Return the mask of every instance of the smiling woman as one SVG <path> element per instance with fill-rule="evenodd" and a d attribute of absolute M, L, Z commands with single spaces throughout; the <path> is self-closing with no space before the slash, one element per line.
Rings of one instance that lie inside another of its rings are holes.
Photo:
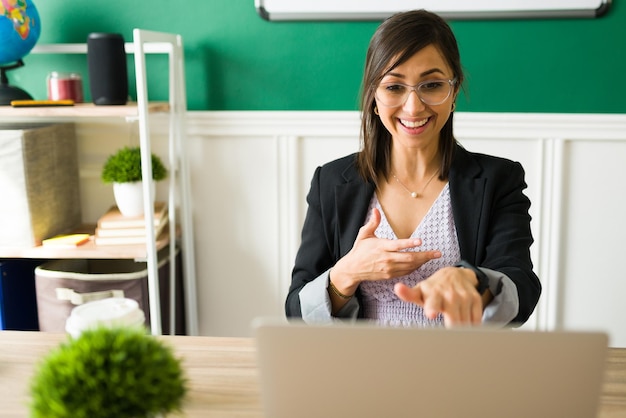
<path fill-rule="evenodd" d="M 396 165 L 391 171 L 404 178 L 403 184 L 415 184 L 409 189 L 418 189 L 432 173 L 443 171 L 437 190 L 441 191 L 451 156 L 449 143 L 451 139 L 440 138 L 440 134 L 445 124 L 453 122 L 450 116 L 454 106 L 458 89 L 453 87 L 452 80 L 456 78 L 453 70 L 435 44 L 429 44 L 403 62 L 396 62 L 389 71 L 385 73 L 381 81 L 375 90 L 374 111 L 394 140 L 379 144 L 375 147 L 385 154 L 400 152 L 424 152 L 432 155 L 423 166 L 426 170 L 423 174 L 416 177 Z M 420 88 L 405 89 L 405 94 L 390 97 L 386 94 L 381 94 L 381 90 L 388 92 L 384 85 L 398 83 L 399 79 Z M 439 86 L 439 88 L 431 87 L 428 94 L 419 93 L 423 86 Z M 388 179 L 388 168 L 383 168 L 381 175 Z M 436 157 L 439 153 L 444 161 L 443 165 Z M 364 103 L 365 106 L 371 107 L 371 103 Z M 405 150 L 397 149 L 404 146 Z"/>
<path fill-rule="evenodd" d="M 287 316 L 301 317 L 307 322 L 331 322 L 333 318 L 366 319 L 393 326 L 448 326 L 490 323 L 519 325 L 527 320 L 538 302 L 541 286 L 532 269 L 529 248 L 533 241 L 530 229 L 529 200 L 522 191 L 526 188 L 523 169 L 520 164 L 509 160 L 469 152 L 459 145 L 453 135 L 453 114 L 457 95 L 464 79 L 458 46 L 452 30 L 440 16 L 423 10 L 395 14 L 382 23 L 371 39 L 367 53 L 362 85 L 362 148 L 358 153 L 327 163 L 315 171 L 307 200 L 309 204 L 286 304 Z"/>

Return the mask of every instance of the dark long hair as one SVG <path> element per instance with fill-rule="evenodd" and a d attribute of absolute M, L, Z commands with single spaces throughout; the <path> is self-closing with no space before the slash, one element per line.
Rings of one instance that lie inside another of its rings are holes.
<path fill-rule="evenodd" d="M 378 184 L 379 176 L 387 177 L 390 169 L 391 136 L 375 113 L 375 90 L 385 74 L 405 62 L 419 51 L 429 45 L 434 45 L 445 59 L 456 77 L 455 95 L 464 80 L 457 42 L 451 28 L 439 15 L 423 10 L 414 10 L 393 15 L 380 25 L 371 39 L 367 53 L 362 84 L 361 106 L 362 114 L 361 134 L 362 146 L 357 158 L 357 165 L 360 175 L 366 180 Z M 448 176 L 456 140 L 453 135 L 453 112 L 442 128 L 440 135 L 439 150 L 442 157 L 440 174 L 439 178 L 444 181 Z"/>

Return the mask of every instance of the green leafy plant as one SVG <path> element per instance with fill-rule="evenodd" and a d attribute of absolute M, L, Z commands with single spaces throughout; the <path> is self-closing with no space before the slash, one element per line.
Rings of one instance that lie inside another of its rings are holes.
<path fill-rule="evenodd" d="M 119 150 L 108 158 L 103 167 L 101 179 L 106 183 L 114 183 L 136 182 L 142 180 L 141 161 L 141 152 L 139 147 L 129 147 L 128 146 Z M 167 170 L 159 157 L 154 154 L 151 155 L 152 171 L 152 176 L 153 180 L 158 181 L 163 180 L 167 175 Z"/>
<path fill-rule="evenodd" d="M 180 410 L 187 388 L 180 360 L 174 357 L 172 349 L 161 341 L 138 328 L 108 328 L 100 327 L 83 332 L 78 338 L 70 339 L 54 349 L 39 363 L 31 382 L 31 416 L 37 418 L 52 418 L 71 417 L 76 418 L 151 417 Z"/>

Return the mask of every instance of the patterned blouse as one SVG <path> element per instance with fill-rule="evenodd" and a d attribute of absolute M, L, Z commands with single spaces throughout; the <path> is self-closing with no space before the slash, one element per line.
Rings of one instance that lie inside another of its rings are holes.
<path fill-rule="evenodd" d="M 388 280 L 362 282 L 360 286 L 363 296 L 363 305 L 365 318 L 373 320 L 381 325 L 423 327 L 443 326 L 443 315 L 438 315 L 437 319 L 431 320 L 424 315 L 422 307 L 414 304 L 401 301 L 392 290 L 397 282 L 402 282 L 411 287 L 424 280 L 443 267 L 454 265 L 460 260 L 460 251 L 453 217 L 450 197 L 449 184 L 446 184 L 441 193 L 411 236 L 411 238 L 419 238 L 423 241 L 421 246 L 405 251 L 419 251 L 438 250 L 442 252 L 442 257 L 430 261 L 408 275 Z M 376 237 L 394 240 L 398 239 L 389 224 L 375 193 L 371 201 L 368 213 L 375 207 L 381 212 L 381 221 L 375 232 Z M 369 220 L 368 214 L 365 224 Z"/>

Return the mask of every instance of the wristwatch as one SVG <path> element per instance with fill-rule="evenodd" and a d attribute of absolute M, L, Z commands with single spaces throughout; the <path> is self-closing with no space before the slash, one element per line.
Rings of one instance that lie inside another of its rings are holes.
<path fill-rule="evenodd" d="M 476 289 L 480 295 L 484 294 L 489 287 L 489 280 L 486 274 L 476 267 L 465 260 L 462 260 L 456 264 L 455 263 L 455 267 L 471 269 L 475 274 L 477 278 L 478 282 Z"/>

